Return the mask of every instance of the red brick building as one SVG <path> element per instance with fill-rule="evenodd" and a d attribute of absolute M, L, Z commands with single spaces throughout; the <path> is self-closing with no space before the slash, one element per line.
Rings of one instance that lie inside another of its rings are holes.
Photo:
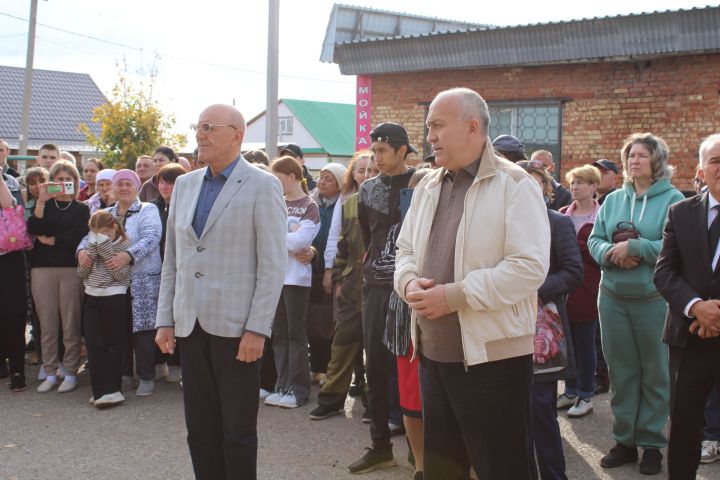
<path fill-rule="evenodd" d="M 699 143 L 706 135 L 720 131 L 720 7 L 708 8 L 515 27 L 444 25 L 447 31 L 430 30 L 383 37 L 380 31 L 369 37 L 366 30 L 383 16 L 395 16 L 397 28 L 402 29 L 403 20 L 431 19 L 357 9 L 362 14 L 351 35 L 336 25 L 339 41 L 335 43 L 332 58 L 344 73 L 368 76 L 372 78 L 372 123 L 396 121 L 405 125 L 414 143 L 429 153 L 424 140 L 427 106 L 437 92 L 447 88 L 466 85 L 484 96 L 491 110 L 490 137 L 510 132 L 525 142 L 527 154 L 542 147 L 553 152 L 561 175 L 572 167 L 606 157 L 619 163 L 619 152 L 625 138 L 633 132 L 650 131 L 665 138 L 671 150 L 671 163 L 677 167 L 674 183 L 682 190 L 691 190 Z M 333 9 L 336 22 L 349 12 Z"/>

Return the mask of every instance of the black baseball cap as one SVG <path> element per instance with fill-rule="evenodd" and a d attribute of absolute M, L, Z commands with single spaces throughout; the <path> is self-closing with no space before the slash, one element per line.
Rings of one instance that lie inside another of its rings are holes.
<path fill-rule="evenodd" d="M 592 165 L 605 170 L 610 170 L 617 174 L 619 173 L 619 169 L 615 163 L 607 159 L 600 159 L 600 160 L 593 162 Z"/>
<path fill-rule="evenodd" d="M 370 133 L 371 140 L 376 143 L 376 141 L 396 144 L 407 145 L 408 149 L 413 153 L 418 153 L 416 149 L 410 144 L 407 132 L 403 126 L 397 123 L 385 122 L 387 123 L 382 123 L 375 127 Z"/>
<path fill-rule="evenodd" d="M 298 158 L 304 158 L 304 156 L 302 150 L 298 145 L 290 143 L 281 147 L 280 154 L 284 152 L 289 152 L 293 157 Z"/>

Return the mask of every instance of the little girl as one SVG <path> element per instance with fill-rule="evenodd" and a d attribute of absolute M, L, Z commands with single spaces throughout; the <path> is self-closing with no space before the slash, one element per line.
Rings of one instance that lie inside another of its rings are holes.
<path fill-rule="evenodd" d="M 271 165 L 271 169 L 281 182 L 287 207 L 288 221 L 287 243 L 288 259 L 284 284 L 274 320 L 272 343 L 277 374 L 277 382 L 276 391 L 265 399 L 266 405 L 294 408 L 307 403 L 310 392 L 310 373 L 308 359 L 308 343 L 306 327 L 306 312 L 312 278 L 312 268 L 310 264 L 303 264 L 295 259 L 294 254 L 309 248 L 320 228 L 320 217 L 318 205 L 310 198 L 301 166 L 293 157 L 285 156 L 274 161 Z"/>
<path fill-rule="evenodd" d="M 118 219 L 108 211 L 99 210 L 90 217 L 87 252 L 93 262 L 91 267 L 78 266 L 79 275 L 83 280 L 86 295 L 84 307 L 83 326 L 88 356 L 93 394 L 92 402 L 97 409 L 118 404 L 125 400 L 121 392 L 121 360 L 123 352 L 128 348 L 126 325 L 128 304 L 127 291 L 130 284 L 130 264 L 116 270 L 110 270 L 105 263 L 118 253 L 127 251 L 131 244 Z"/>

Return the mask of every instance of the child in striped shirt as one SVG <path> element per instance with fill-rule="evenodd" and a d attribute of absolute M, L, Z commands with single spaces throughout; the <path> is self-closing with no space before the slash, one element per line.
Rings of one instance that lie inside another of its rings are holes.
<path fill-rule="evenodd" d="M 126 265 L 118 269 L 110 269 L 107 264 L 117 255 L 127 251 L 130 242 L 119 220 L 106 210 L 99 210 L 90 217 L 87 252 L 93 264 L 88 267 L 78 266 L 79 275 L 83 280 L 86 296 L 84 307 L 83 326 L 88 356 L 93 394 L 91 401 L 97 409 L 116 405 L 125 400 L 121 392 L 121 360 L 123 352 L 129 347 L 128 321 L 129 303 L 127 294 L 130 283 L 131 265 Z"/>

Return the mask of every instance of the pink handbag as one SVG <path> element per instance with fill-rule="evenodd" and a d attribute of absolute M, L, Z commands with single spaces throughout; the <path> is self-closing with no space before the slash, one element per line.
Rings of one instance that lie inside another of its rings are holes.
<path fill-rule="evenodd" d="M 28 249 L 32 248 L 32 240 L 27 231 L 27 226 L 24 215 L 24 208 L 21 204 L 14 207 L 9 207 L 0 209 L 0 252 L 6 253 Z"/>

